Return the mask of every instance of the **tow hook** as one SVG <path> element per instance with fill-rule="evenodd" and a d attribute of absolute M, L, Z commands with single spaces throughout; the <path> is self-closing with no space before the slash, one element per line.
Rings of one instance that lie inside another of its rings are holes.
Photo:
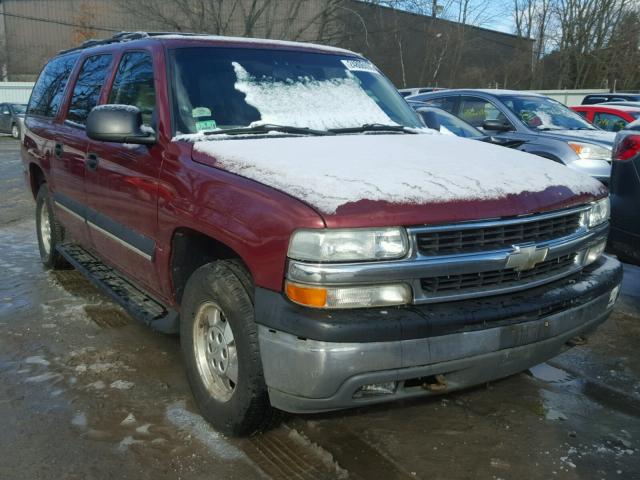
<path fill-rule="evenodd" d="M 422 388 L 429 391 L 436 392 L 443 391 L 447 389 L 447 385 L 445 377 L 442 373 L 434 376 L 430 377 L 422 384 Z"/>
<path fill-rule="evenodd" d="M 566 342 L 567 345 L 572 347 L 577 346 L 579 346 L 587 344 L 588 342 L 587 338 L 585 336 L 579 335 L 581 336 L 576 336 L 570 339 Z"/>

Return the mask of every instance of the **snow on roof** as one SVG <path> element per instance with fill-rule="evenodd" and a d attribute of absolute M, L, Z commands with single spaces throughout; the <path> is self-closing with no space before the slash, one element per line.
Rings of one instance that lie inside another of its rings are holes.
<path fill-rule="evenodd" d="M 235 43 L 258 44 L 269 46 L 289 48 L 310 48 L 335 53 L 339 53 L 351 55 L 357 55 L 355 52 L 337 47 L 304 42 L 298 42 L 270 39 L 211 35 L 190 35 L 168 34 L 156 35 L 150 38 L 154 39 L 165 40 L 205 41 L 211 41 L 227 43 Z"/>
<path fill-rule="evenodd" d="M 195 142 L 194 149 L 213 158 L 215 166 L 270 186 L 302 200 L 324 213 L 333 214 L 341 205 L 366 199 L 402 204 L 424 204 L 463 200 L 498 199 L 513 194 L 543 191 L 550 187 L 565 186 L 575 194 L 601 195 L 602 185 L 588 176 L 546 159 L 506 148 L 451 136 L 435 134 L 382 134 L 378 135 L 343 135 L 328 137 L 297 137 L 245 140 L 212 140 Z"/>

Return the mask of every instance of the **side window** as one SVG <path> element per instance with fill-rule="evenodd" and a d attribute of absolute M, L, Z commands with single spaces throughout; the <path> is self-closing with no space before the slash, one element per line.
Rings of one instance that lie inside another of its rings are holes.
<path fill-rule="evenodd" d="M 7 104 L 3 104 L 1 105 L 0 106 L 0 114 L 5 115 L 10 115 L 11 113 Z"/>
<path fill-rule="evenodd" d="M 27 115 L 34 115 L 48 117 L 54 117 L 58 112 L 64 97 L 65 87 L 79 55 L 74 54 L 55 58 L 46 65 L 39 77 L 33 89 L 27 110 Z"/>
<path fill-rule="evenodd" d="M 601 112 L 595 112 L 594 117 L 593 124 L 599 128 L 607 131 L 616 132 L 624 128 L 624 127 L 628 122 L 618 115 Z"/>
<path fill-rule="evenodd" d="M 575 111 L 575 113 L 579 114 L 582 118 L 587 119 L 587 112 L 585 111 Z"/>
<path fill-rule="evenodd" d="M 455 109 L 456 97 L 441 97 L 433 99 L 425 101 L 428 104 L 442 109 L 450 113 L 455 114 Z"/>
<path fill-rule="evenodd" d="M 102 86 L 105 82 L 111 60 L 111 55 L 99 55 L 90 57 L 85 60 L 75 85 L 66 119 L 75 123 L 84 125 L 91 109 L 97 104 Z"/>
<path fill-rule="evenodd" d="M 492 102 L 478 97 L 462 97 L 461 99 L 459 115 L 461 118 L 477 128 L 481 128 L 486 120 L 499 120 L 508 123 L 507 119 L 497 108 Z"/>
<path fill-rule="evenodd" d="M 118 68 L 109 97 L 108 103 L 130 105 L 138 107 L 142 114 L 143 123 L 148 126 L 154 126 L 153 116 L 156 106 L 155 95 L 153 62 L 150 54 L 143 52 L 130 52 L 123 55 Z"/>

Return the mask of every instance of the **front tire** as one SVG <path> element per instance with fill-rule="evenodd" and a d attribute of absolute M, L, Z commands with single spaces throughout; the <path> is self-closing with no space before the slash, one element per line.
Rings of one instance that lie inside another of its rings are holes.
<path fill-rule="evenodd" d="M 55 216 L 52 208 L 52 204 L 46 183 L 41 185 L 36 198 L 36 226 L 38 242 L 41 260 L 44 266 L 48 269 L 63 269 L 68 267 L 68 263 L 55 248 L 64 240 L 64 229 L 58 222 Z"/>
<path fill-rule="evenodd" d="M 243 265 L 237 260 L 222 260 L 202 266 L 191 275 L 185 288 L 181 308 L 181 345 L 189 381 L 196 402 L 204 418 L 220 431 L 233 435 L 248 435 L 268 428 L 275 423 L 277 414 L 270 404 L 264 379 L 259 348 L 257 327 L 254 321 L 253 287 L 249 274 Z"/>
<path fill-rule="evenodd" d="M 18 125 L 17 124 L 13 124 L 11 130 L 11 134 L 14 139 L 19 139 L 20 137 L 20 129 Z"/>

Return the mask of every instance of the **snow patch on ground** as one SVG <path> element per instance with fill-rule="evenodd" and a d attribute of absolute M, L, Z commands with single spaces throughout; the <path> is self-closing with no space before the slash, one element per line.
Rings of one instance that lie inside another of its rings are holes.
<path fill-rule="evenodd" d="M 288 435 L 291 440 L 303 446 L 307 449 L 312 452 L 331 470 L 333 470 L 336 479 L 345 479 L 349 477 L 348 471 L 340 467 L 338 463 L 334 459 L 331 453 L 315 443 L 311 442 L 304 434 L 299 432 L 295 429 L 291 429 Z"/>
<path fill-rule="evenodd" d="M 110 384 L 110 388 L 121 390 L 126 390 L 131 389 L 135 385 L 133 382 L 121 380 L 116 380 Z"/>
<path fill-rule="evenodd" d="M 166 416 L 169 422 L 181 430 L 191 435 L 204 444 L 219 457 L 226 460 L 248 460 L 244 453 L 228 442 L 220 433 L 215 430 L 199 415 L 189 412 L 185 407 L 184 402 L 178 402 L 169 406 L 166 411 Z"/>
<path fill-rule="evenodd" d="M 365 199 L 400 204 L 425 204 L 464 200 L 482 200 L 497 199 L 526 192 L 539 192 L 551 187 L 564 186 L 576 194 L 601 195 L 603 187 L 600 183 L 583 174 L 540 157 L 476 141 L 442 135 L 406 134 L 383 135 L 345 135 L 330 137 L 303 137 L 260 139 L 241 141 L 202 141 L 195 144 L 194 149 L 215 159 L 215 166 L 281 190 L 312 205 L 322 212 L 332 215 L 341 205 Z"/>
<path fill-rule="evenodd" d="M 51 363 L 45 359 L 41 356 L 32 356 L 25 359 L 25 363 L 29 364 L 36 365 L 48 366 Z"/>

